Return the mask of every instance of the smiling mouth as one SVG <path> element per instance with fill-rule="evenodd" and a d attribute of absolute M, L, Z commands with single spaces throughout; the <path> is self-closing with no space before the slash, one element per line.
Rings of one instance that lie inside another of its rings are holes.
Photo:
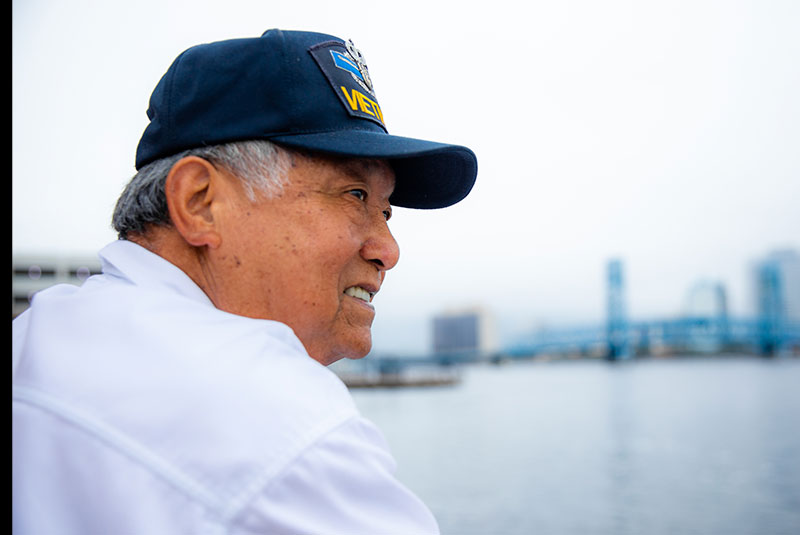
<path fill-rule="evenodd" d="M 370 304 L 376 292 L 370 292 L 359 286 L 354 286 L 346 289 L 344 292 L 347 295 L 361 300 Z"/>

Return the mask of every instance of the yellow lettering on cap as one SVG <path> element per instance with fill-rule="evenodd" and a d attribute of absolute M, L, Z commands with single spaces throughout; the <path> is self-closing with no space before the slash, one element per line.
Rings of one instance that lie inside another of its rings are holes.
<path fill-rule="evenodd" d="M 361 94 L 354 89 L 352 91 L 352 97 L 344 86 L 340 86 L 340 87 L 352 110 L 357 110 L 357 94 Z"/>
<path fill-rule="evenodd" d="M 362 106 L 362 111 L 363 111 L 377 117 L 383 123 L 383 118 L 381 109 L 377 102 L 371 99 L 365 95 L 359 93 L 359 102 Z M 367 108 L 371 108 L 371 110 Z"/>
<path fill-rule="evenodd" d="M 372 101 L 373 107 L 376 112 L 377 116 L 377 118 L 382 122 L 380 123 L 384 123 L 384 121 L 381 108 L 380 107 L 377 103 L 377 102 Z"/>
<path fill-rule="evenodd" d="M 384 121 L 382 111 L 378 103 L 355 89 L 352 89 L 350 93 L 344 86 L 339 86 L 352 110 L 357 112 L 360 108 L 361 112 L 366 113 L 378 119 L 382 124 Z"/>
<path fill-rule="evenodd" d="M 372 101 L 364 95 L 359 92 L 356 93 L 361 110 L 362 111 L 370 115 L 375 116 L 375 113 L 370 109 Z"/>

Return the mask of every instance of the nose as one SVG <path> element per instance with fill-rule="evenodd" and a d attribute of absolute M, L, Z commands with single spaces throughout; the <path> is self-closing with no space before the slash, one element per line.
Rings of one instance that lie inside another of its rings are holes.
<path fill-rule="evenodd" d="M 373 219 L 368 236 L 361 248 L 361 255 L 363 258 L 377 267 L 379 271 L 383 272 L 393 268 L 397 263 L 399 259 L 399 247 L 388 226 L 386 219 L 381 214 Z"/>

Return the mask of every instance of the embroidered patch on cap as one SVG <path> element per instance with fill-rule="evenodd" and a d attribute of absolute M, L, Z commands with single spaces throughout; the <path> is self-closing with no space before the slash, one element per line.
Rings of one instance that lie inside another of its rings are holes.
<path fill-rule="evenodd" d="M 335 41 L 331 41 L 312 46 L 309 51 L 327 79 L 348 113 L 352 116 L 370 120 L 377 123 L 386 130 L 382 112 L 375 96 L 374 90 L 367 66 L 361 53 L 350 40 L 345 44 Z"/>

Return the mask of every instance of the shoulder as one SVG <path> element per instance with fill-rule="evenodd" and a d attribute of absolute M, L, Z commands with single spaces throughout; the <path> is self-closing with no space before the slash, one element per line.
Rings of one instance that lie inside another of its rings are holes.
<path fill-rule="evenodd" d="M 252 500 L 233 518 L 235 524 L 249 533 L 324 533 L 344 535 L 366 533 L 409 535 L 435 534 L 439 532 L 436 520 L 426 505 L 394 476 L 395 462 L 381 433 L 372 423 L 362 418 L 354 418 L 331 430 L 303 451 L 253 496 Z"/>
<path fill-rule="evenodd" d="M 346 387 L 331 371 L 309 357 L 289 327 L 275 322 L 245 318 L 222 312 L 185 291 L 136 284 L 119 276 L 108 274 L 90 279 L 84 286 L 47 290 L 37 297 L 32 308 L 13 325 L 15 409 L 14 426 L 26 430 L 14 438 L 30 444 L 50 441 L 64 461 L 81 458 L 98 446 L 115 452 L 116 463 L 137 465 L 157 479 L 170 479 L 187 497 L 200 488 L 202 495 L 214 497 L 221 511 L 234 506 L 323 436 L 359 415 Z M 112 486 L 121 471 L 98 473 L 92 484 L 98 488 L 106 483 Z M 25 447 L 15 457 L 15 466 L 26 466 Z"/>

